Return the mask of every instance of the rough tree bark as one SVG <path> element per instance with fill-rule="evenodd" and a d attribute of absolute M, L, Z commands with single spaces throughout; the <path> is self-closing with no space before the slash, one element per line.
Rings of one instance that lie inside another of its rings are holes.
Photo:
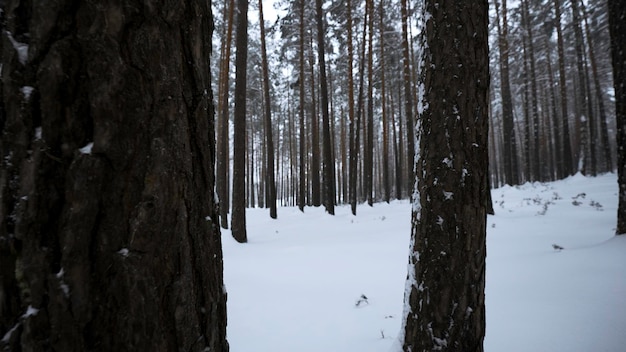
<path fill-rule="evenodd" d="M 271 119 L 271 101 L 268 64 L 265 37 L 265 28 L 263 14 L 263 7 L 262 0 L 258 0 L 259 11 L 262 57 L 263 83 L 263 91 L 265 103 L 264 106 L 265 145 L 265 154 L 266 174 L 265 181 L 267 189 L 265 193 L 266 197 L 266 203 L 270 210 L 270 218 L 277 219 L 276 189 L 274 159 L 274 152 L 273 131 Z"/>
<path fill-rule="evenodd" d="M 608 0 L 609 16 L 609 29 L 611 37 L 611 48 L 616 105 L 617 135 L 618 156 L 617 163 L 619 192 L 619 196 L 616 234 L 626 234 L 626 124 L 626 2 L 619 0 Z"/>
<path fill-rule="evenodd" d="M 328 88 L 326 71 L 325 48 L 324 37 L 325 39 L 324 22 L 322 4 L 322 0 L 316 0 L 316 13 L 317 31 L 318 53 L 320 76 L 320 86 L 322 122 L 323 144 L 323 181 L 324 203 L 326 211 L 331 215 L 334 215 L 335 200 L 336 196 L 335 187 L 335 177 L 334 160 L 332 148 L 331 133 L 331 123 L 329 113 Z"/>
<path fill-rule="evenodd" d="M 299 112 L 299 188 L 297 199 L 298 206 L 301 211 L 304 211 L 304 207 L 307 201 L 306 196 L 307 185 L 306 178 L 306 144 L 304 104 L 305 102 L 305 91 L 304 52 L 304 42 L 305 38 L 304 23 L 304 19 L 305 5 L 304 0 L 300 0 L 299 25 L 299 104 L 298 108 Z"/>
<path fill-rule="evenodd" d="M 405 98 L 405 111 L 407 147 L 407 180 L 406 184 L 409 189 L 411 188 L 411 183 L 414 177 L 414 169 L 410 166 L 414 164 L 415 148 L 415 129 L 413 115 L 413 100 L 411 78 L 411 66 L 409 49 L 408 26 L 408 19 L 407 0 L 400 0 L 401 6 L 402 30 L 402 44 L 403 66 L 403 78 Z"/>
<path fill-rule="evenodd" d="M 559 178 L 564 178 L 573 174 L 575 169 L 571 144 L 569 125 L 568 103 L 567 94 L 565 62 L 564 45 L 561 20 L 561 11 L 560 0 L 554 0 L 555 15 L 555 19 L 557 34 L 557 42 L 559 62 L 559 84 L 561 107 L 561 117 L 562 121 L 563 137 L 561 145 L 563 158 L 563 173 L 559 175 Z"/>
<path fill-rule="evenodd" d="M 247 16 L 248 6 L 248 0 L 236 0 L 237 9 L 236 40 L 236 55 L 235 64 L 236 74 L 235 81 L 234 112 L 233 151 L 233 169 L 232 212 L 231 223 L 232 235 L 235 240 L 241 243 L 247 242 L 246 221 L 245 213 L 246 203 L 246 147 L 247 143 L 246 134 L 247 70 L 247 54 L 248 36 L 247 32 L 248 22 Z M 253 197 L 253 190 L 248 196 Z M 250 173 L 251 178 L 254 173 Z"/>
<path fill-rule="evenodd" d="M 218 98 L 218 138 L 217 142 L 216 187 L 219 199 L 220 224 L 224 229 L 228 229 L 228 215 L 230 207 L 230 186 L 229 177 L 230 159 L 229 146 L 230 142 L 229 137 L 229 93 L 230 57 L 232 40 L 234 9 L 235 4 L 234 0 L 229 0 L 228 11 L 226 22 L 226 36 L 222 40 L 224 44 L 221 56 L 221 66 Z"/>
<path fill-rule="evenodd" d="M 484 303 L 486 218 L 488 171 L 487 140 L 489 73 L 488 50 L 488 1 L 446 1 L 426 0 L 424 10 L 425 26 L 422 32 L 422 54 L 418 62 L 420 68 L 418 112 L 419 153 L 416 157 L 416 187 L 413 198 L 411 251 L 409 258 L 409 271 L 405 294 L 405 306 L 402 344 L 404 351 L 482 351 L 485 328 L 485 307 Z"/>
<path fill-rule="evenodd" d="M 18 351 L 205 351 L 226 351 L 226 294 L 223 289 L 221 244 L 214 187 L 214 133 L 210 65 L 212 18 L 210 2 L 129 1 L 118 4 L 105 1 L 60 1 L 52 2 L 10 1 L 4 6 L 7 22 L 2 35 L 2 91 L 4 110 L 1 121 L 0 151 L 3 163 L 0 173 L 0 334 L 0 349 Z"/>

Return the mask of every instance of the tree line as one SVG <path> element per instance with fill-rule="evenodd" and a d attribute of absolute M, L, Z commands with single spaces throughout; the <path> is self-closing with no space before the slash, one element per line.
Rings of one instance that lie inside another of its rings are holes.
<path fill-rule="evenodd" d="M 276 204 L 299 207 L 324 205 L 331 215 L 335 204 L 350 204 L 355 215 L 359 204 L 410 198 L 413 191 L 413 162 L 415 151 L 414 117 L 419 114 L 417 76 L 419 9 L 407 0 L 378 0 L 325 1 L 323 13 L 319 13 L 317 3 L 297 0 L 277 2 L 281 16 L 272 22 L 252 21 L 249 42 L 246 130 L 237 129 L 231 76 L 236 67 L 230 64 L 236 54 L 231 49 L 237 11 L 232 11 L 234 1 L 216 2 L 217 20 L 222 29 L 217 67 L 218 109 L 218 189 L 222 226 L 229 227 L 228 215 L 231 203 L 235 217 L 235 202 L 250 207 L 268 207 L 276 218 Z M 607 4 L 599 0 L 523 0 L 511 7 L 506 0 L 490 0 L 490 69 L 491 75 L 489 115 L 490 185 L 494 187 L 560 179 L 579 172 L 588 175 L 614 171 L 617 155 L 613 81 L 610 58 L 605 54 L 609 49 Z M 262 2 L 254 2 L 250 16 L 263 13 Z M 233 192 L 237 186 L 245 200 L 236 201 L 231 193 L 231 178 Z M 245 149 L 240 159 L 228 149 L 232 147 Z M 229 125 L 235 125 L 235 134 L 230 133 Z M 245 175 L 243 181 L 234 175 Z"/>

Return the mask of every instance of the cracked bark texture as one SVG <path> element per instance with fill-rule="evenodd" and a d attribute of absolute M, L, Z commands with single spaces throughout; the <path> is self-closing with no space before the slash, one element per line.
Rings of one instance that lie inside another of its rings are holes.
<path fill-rule="evenodd" d="M 0 328 L 0 349 L 18 351 L 226 351 L 226 294 L 223 289 L 221 244 L 214 187 L 214 124 L 209 62 L 213 24 L 209 1 L 81 1 L 63 0 L 55 1 L 3 1 L 2 76 L 0 116 L 2 167 L 0 171 Z"/>
<path fill-rule="evenodd" d="M 489 89 L 488 24 L 488 1 L 446 1 L 426 0 L 423 11 L 425 20 L 420 61 L 421 72 L 418 84 L 419 99 L 418 103 L 419 117 L 418 123 L 419 151 L 415 165 L 416 181 L 412 218 L 411 250 L 406 291 L 403 351 L 449 351 L 482 352 L 485 329 L 485 293 L 486 221 L 488 198 L 488 93 Z"/>

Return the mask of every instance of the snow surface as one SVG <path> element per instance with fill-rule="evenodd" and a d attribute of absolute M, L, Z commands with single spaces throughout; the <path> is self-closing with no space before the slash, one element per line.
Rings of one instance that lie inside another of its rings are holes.
<path fill-rule="evenodd" d="M 296 208 L 279 208 L 277 221 L 270 219 L 267 209 L 248 209 L 247 218 L 249 244 L 239 244 L 232 239 L 230 231 L 223 229 L 224 279 L 228 294 L 228 339 L 232 352 L 297 351 L 302 352 L 389 351 L 399 333 L 402 318 L 404 289 L 407 272 L 411 204 L 406 201 L 395 201 L 390 204 L 360 205 L 355 218 L 347 206 L 336 207 L 336 217 L 325 214 L 323 208 L 305 208 L 304 215 Z M 626 236 L 614 236 L 617 204 L 617 183 L 615 173 L 592 178 L 576 175 L 560 182 L 499 188 L 492 192 L 496 214 L 488 217 L 486 294 L 487 324 L 485 347 L 486 352 L 509 351 L 624 352 L 626 344 Z M 563 251 L 554 251 L 552 243 L 564 247 Z M 367 296 L 367 303 L 358 303 L 362 295 Z"/>

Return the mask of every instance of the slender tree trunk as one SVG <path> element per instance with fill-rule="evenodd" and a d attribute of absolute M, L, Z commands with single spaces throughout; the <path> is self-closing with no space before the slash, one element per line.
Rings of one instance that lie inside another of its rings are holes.
<path fill-rule="evenodd" d="M 532 141 L 532 157 L 531 162 L 532 176 L 531 180 L 542 180 L 541 177 L 540 165 L 541 161 L 540 156 L 540 145 L 539 134 L 540 126 L 538 105 L 539 105 L 537 94 L 537 82 L 535 66 L 534 45 L 533 30 L 530 15 L 528 0 L 522 0 L 522 18 L 525 24 L 527 38 L 526 38 L 530 79 L 530 99 L 531 97 L 530 105 L 532 116 L 532 122 L 531 129 L 533 138 Z"/>
<path fill-rule="evenodd" d="M 408 21 L 407 0 L 400 0 L 401 6 L 402 28 L 402 42 L 403 64 L 403 77 L 405 97 L 405 112 L 407 144 L 407 185 L 411 185 L 414 176 L 413 167 L 415 152 L 415 133 L 413 113 L 413 102 L 411 84 L 411 66 L 408 40 L 408 32 L 407 25 Z"/>
<path fill-rule="evenodd" d="M 316 13 L 318 41 L 318 53 L 320 76 L 320 87 L 323 131 L 323 168 L 324 180 L 323 184 L 324 192 L 324 203 L 326 211 L 330 214 L 334 216 L 335 194 L 334 159 L 332 153 L 331 143 L 330 124 L 328 96 L 328 88 L 326 76 L 325 47 L 324 41 L 325 35 L 323 21 L 322 0 L 316 0 Z"/>
<path fill-rule="evenodd" d="M 502 0 L 502 13 L 501 11 L 502 23 L 500 19 L 498 0 L 494 0 L 496 11 L 496 15 L 498 30 L 498 38 L 500 57 L 500 83 L 502 102 L 503 133 L 504 143 L 503 142 L 504 155 L 503 159 L 505 174 L 505 183 L 511 185 L 515 185 L 519 183 L 519 168 L 517 160 L 517 148 L 515 132 L 513 120 L 513 108 L 509 77 L 509 63 L 508 30 L 507 7 L 506 0 Z"/>
<path fill-rule="evenodd" d="M 232 214 L 231 223 L 232 235 L 235 240 L 241 243 L 247 242 L 246 223 L 245 211 L 246 205 L 246 153 L 247 145 L 246 114 L 247 56 L 247 51 L 248 39 L 247 30 L 248 22 L 247 18 L 248 0 L 236 0 L 237 6 L 236 60 L 235 64 L 236 68 L 235 88 L 234 127 L 233 146 L 234 150 L 233 163 L 233 183 L 232 206 Z"/>
<path fill-rule="evenodd" d="M 353 64 L 354 59 L 352 33 L 352 7 L 351 0 L 346 0 L 347 22 L 348 70 L 348 103 L 349 125 L 349 174 L 349 199 L 352 214 L 356 216 L 357 199 L 356 190 L 357 176 L 356 169 L 358 153 L 358 146 L 356 142 L 356 130 L 354 104 L 354 87 Z"/>
<path fill-rule="evenodd" d="M 561 112 L 563 135 L 562 143 L 563 157 L 563 172 L 558 178 L 564 178 L 574 173 L 574 166 L 573 153 L 571 147 L 571 141 L 569 125 L 568 103 L 567 94 L 564 48 L 561 21 L 561 13 L 560 0 L 554 0 L 555 14 L 555 18 L 557 33 L 557 41 L 559 61 L 559 86 L 560 90 Z"/>
<path fill-rule="evenodd" d="M 626 3 L 620 0 L 608 0 L 609 18 L 609 29 L 611 37 L 611 50 L 614 82 L 616 107 L 617 140 L 618 152 L 617 165 L 619 193 L 616 234 L 621 235 L 626 234 L 626 123 L 626 49 L 626 12 Z"/>
<path fill-rule="evenodd" d="M 405 294 L 405 308 L 402 345 L 404 351 L 453 351 L 482 352 L 485 329 L 485 262 L 486 220 L 488 196 L 488 102 L 489 80 L 488 31 L 488 1 L 446 1 L 426 0 L 424 11 L 426 22 L 422 31 L 423 51 L 420 60 L 420 77 L 417 83 L 425 87 L 420 92 L 418 106 L 419 155 L 416 161 L 416 188 L 414 193 L 409 268 Z M 443 43 L 458 43 L 456 50 L 451 50 Z"/>
<path fill-rule="evenodd" d="M 304 86 L 305 82 L 304 61 L 304 20 L 305 4 L 304 0 L 300 0 L 299 43 L 299 113 L 299 137 L 300 141 L 299 148 L 299 157 L 300 161 L 299 170 L 299 181 L 298 204 L 299 209 L 303 211 L 307 200 L 305 196 L 307 192 L 306 173 L 306 145 L 305 122 L 304 106 L 305 102 L 305 90 Z"/>
<path fill-rule="evenodd" d="M 561 137 L 561 130 L 559 127 L 559 122 L 557 108 L 554 77 L 552 67 L 552 62 L 550 53 L 545 54 L 547 58 L 548 74 L 548 82 L 549 86 L 547 88 L 549 91 L 551 115 L 552 117 L 552 127 L 550 130 L 554 133 L 554 137 L 552 140 L 554 153 L 550 154 L 554 156 L 554 163 L 550 164 L 554 166 L 551 169 L 551 175 L 555 175 L 558 179 L 559 175 L 564 175 L 563 164 L 563 155 L 561 147 L 562 146 Z M 549 49 L 548 38 L 545 37 L 546 45 L 546 49 Z"/>
<path fill-rule="evenodd" d="M 367 77 L 368 81 L 367 96 L 368 100 L 366 114 L 367 112 L 367 121 L 365 125 L 364 152 L 364 184 L 365 194 L 364 194 L 369 206 L 373 206 L 373 150 L 374 146 L 373 135 L 373 54 L 373 0 L 366 0 L 367 11 L 369 15 L 368 20 L 368 32 L 367 41 L 368 45 L 367 64 Z"/>
<path fill-rule="evenodd" d="M 524 124 L 524 156 L 525 154 L 524 168 L 526 177 L 525 180 L 531 182 L 535 180 L 532 172 L 531 152 L 532 148 L 531 140 L 532 128 L 529 106 L 530 86 L 529 80 L 530 74 L 528 66 L 527 44 L 527 40 L 525 36 L 522 36 L 523 64 L 523 85 L 524 83 L 523 92 L 523 102 Z"/>
<path fill-rule="evenodd" d="M 316 207 L 322 205 L 322 200 L 320 172 L 320 167 L 321 163 L 320 156 L 320 132 L 319 123 L 318 104 L 316 88 L 316 73 L 315 69 L 316 65 L 313 44 L 313 37 L 312 34 L 309 38 L 309 58 L 310 72 L 311 106 L 310 110 L 311 114 L 311 144 L 310 148 L 311 152 L 310 175 L 311 181 L 311 204 Z"/>
<path fill-rule="evenodd" d="M 576 64 L 579 86 L 577 99 L 580 105 L 580 109 L 579 116 L 581 140 L 580 143 L 580 160 L 579 164 L 582 165 L 580 170 L 585 176 L 588 172 L 588 163 L 587 161 L 589 145 L 588 127 L 590 116 L 586 116 L 588 103 L 587 96 L 585 93 L 585 78 L 583 56 L 583 42 L 582 31 L 580 25 L 580 15 L 576 0 L 571 2 L 573 17 L 573 25 L 575 40 Z"/>
<path fill-rule="evenodd" d="M 223 288 L 221 240 L 215 191 L 215 145 L 210 63 L 212 27 L 211 2 L 180 1 L 180 6 L 170 8 L 167 20 L 159 15 L 166 2 L 137 3 L 141 9 L 103 1 L 77 2 L 65 7 L 53 2 L 15 1 L 3 7 L 2 56 L 2 115 L 0 129 L 0 262 L 0 351 L 228 351 L 226 336 L 226 294 Z M 116 25 L 99 25 L 114 19 Z M 20 49 L 28 47 L 27 57 Z"/>
<path fill-rule="evenodd" d="M 274 154 L 273 135 L 271 117 L 271 100 L 269 78 L 267 54 L 266 50 L 265 31 L 262 0 L 259 0 L 259 10 L 260 24 L 263 76 L 263 89 L 265 101 L 264 117 L 265 135 L 265 148 L 266 158 L 265 164 L 267 169 L 265 181 L 267 189 L 267 197 L 266 202 L 270 209 L 270 218 L 277 219 L 276 190 L 274 163 Z"/>
<path fill-rule="evenodd" d="M 390 192 L 389 169 L 389 138 L 386 99 L 385 65 L 384 18 L 384 0 L 379 0 L 379 18 L 380 54 L 381 86 L 382 124 L 382 178 L 383 200 L 388 203 L 390 202 Z"/>
<path fill-rule="evenodd" d="M 602 87 L 599 80 L 598 67 L 596 60 L 595 51 L 591 35 L 590 27 L 588 23 L 588 15 L 583 1 L 581 3 L 581 8 L 583 16 L 586 36 L 587 38 L 589 55 L 595 89 L 595 93 L 598 106 L 598 111 L 600 120 L 601 132 L 600 130 L 601 138 L 601 143 L 600 143 L 605 161 L 605 166 L 604 170 L 609 172 L 613 170 L 611 150 L 608 133 L 608 125 L 606 109 L 604 103 L 604 95 L 602 91 Z"/>
<path fill-rule="evenodd" d="M 235 4 L 234 0 L 230 0 L 228 8 L 226 37 L 222 39 L 225 44 L 221 55 L 220 88 L 218 96 L 219 103 L 218 129 L 219 133 L 217 157 L 217 174 L 216 178 L 217 182 L 217 191 L 219 199 L 220 225 L 225 229 L 228 229 L 228 215 L 230 206 L 229 171 L 230 165 L 229 144 L 229 105 L 228 101 L 229 93 L 230 59 L 234 10 Z"/>

